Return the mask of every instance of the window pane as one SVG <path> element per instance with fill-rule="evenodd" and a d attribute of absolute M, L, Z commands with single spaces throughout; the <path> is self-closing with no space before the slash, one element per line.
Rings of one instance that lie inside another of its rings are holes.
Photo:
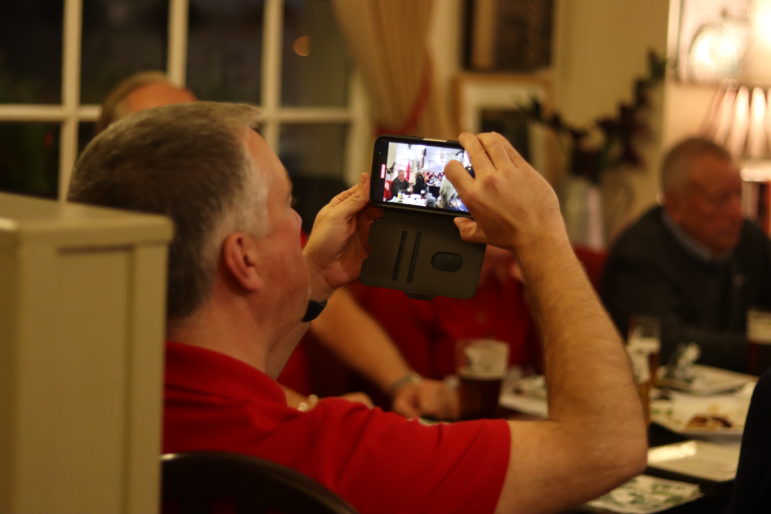
<path fill-rule="evenodd" d="M 346 188 L 343 178 L 345 141 L 348 128 L 347 124 L 292 124 L 282 126 L 280 133 L 279 156 L 290 174 L 293 184 L 293 194 L 296 200 L 295 208 L 303 219 L 302 227 L 306 232 L 310 231 L 317 212 L 335 195 Z"/>
<path fill-rule="evenodd" d="M 154 70 L 166 70 L 166 41 L 168 13 L 168 0 L 89 0 L 83 2 L 82 60 L 81 73 L 82 86 L 81 97 L 82 103 L 101 103 L 107 94 L 118 82 L 137 71 Z"/>
<path fill-rule="evenodd" d="M 287 0 L 285 4 L 283 53 L 282 58 L 282 104 L 288 106 L 347 106 L 348 83 L 351 67 L 343 39 L 338 30 L 329 0 Z"/>
<path fill-rule="evenodd" d="M 59 0 L 33 0 L 24 2 L 14 1 L 0 2 L 0 103 L 59 103 L 61 96 L 62 50 L 63 2 Z"/>
<path fill-rule="evenodd" d="M 96 123 L 92 122 L 80 122 L 78 130 L 78 157 L 95 135 Z"/>
<path fill-rule="evenodd" d="M 0 123 L 0 190 L 10 192 L 52 198 L 57 198 L 58 174 L 59 136 L 60 125 L 56 123 L 5 123 Z"/>
<path fill-rule="evenodd" d="M 335 124 L 283 124 L 280 131 L 279 156 L 291 176 L 301 176 L 342 178 L 343 174 L 345 147 L 345 141 L 348 125 L 341 123 Z"/>
<path fill-rule="evenodd" d="M 217 101 L 242 101 L 259 104 L 261 95 L 261 64 L 264 0 L 191 0 L 189 10 L 189 27 L 187 73 L 187 86 L 201 99 Z"/>

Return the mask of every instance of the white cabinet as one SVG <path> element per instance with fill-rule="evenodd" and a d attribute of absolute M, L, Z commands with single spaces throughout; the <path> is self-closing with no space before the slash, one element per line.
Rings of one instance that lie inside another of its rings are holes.
<path fill-rule="evenodd" d="M 0 513 L 153 513 L 158 509 L 165 296 L 167 247 L 173 228 L 166 218 L 55 202 L 0 193 L 0 417 Z"/>

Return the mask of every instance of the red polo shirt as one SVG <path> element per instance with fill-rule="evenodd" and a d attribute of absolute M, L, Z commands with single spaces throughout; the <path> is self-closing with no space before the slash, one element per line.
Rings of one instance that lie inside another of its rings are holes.
<path fill-rule="evenodd" d="M 440 379 L 455 372 L 455 345 L 457 341 L 466 338 L 491 338 L 509 343 L 509 365 L 540 367 L 540 346 L 539 337 L 524 295 L 524 285 L 510 276 L 505 278 L 489 277 L 481 282 L 474 297 L 470 299 L 461 299 L 438 296 L 428 301 L 409 298 L 402 291 L 355 284 L 353 289 L 360 303 L 387 331 L 410 366 L 421 375 L 429 378 Z"/>
<path fill-rule="evenodd" d="M 169 452 L 213 450 L 247 454 L 269 459 L 295 469 L 315 479 L 345 499 L 361 512 L 405 513 L 410 512 L 493 512 L 501 490 L 508 462 L 510 444 L 508 427 L 504 421 L 476 421 L 426 426 L 394 414 L 338 399 L 322 399 L 313 410 L 303 413 L 287 406 L 283 392 L 277 383 L 262 372 L 240 361 L 215 352 L 183 344 L 167 342 L 163 450 Z"/>

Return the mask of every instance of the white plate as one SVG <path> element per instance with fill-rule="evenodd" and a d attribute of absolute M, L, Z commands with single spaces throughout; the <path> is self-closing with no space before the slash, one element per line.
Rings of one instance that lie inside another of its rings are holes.
<path fill-rule="evenodd" d="M 716 444 L 703 441 L 692 440 L 651 448 L 648 452 L 648 465 L 651 467 L 674 472 L 685 475 L 715 481 L 726 481 L 735 479 L 740 450 L 740 445 L 739 441 L 728 444 Z"/>
<path fill-rule="evenodd" d="M 500 405 L 509 409 L 530 415 L 542 418 L 548 417 L 548 407 L 546 399 L 521 395 L 509 392 L 501 395 L 499 402 Z"/>
<path fill-rule="evenodd" d="M 548 416 L 548 406 L 546 396 L 545 381 L 543 375 L 534 375 L 504 384 L 502 393 L 499 400 L 499 404 L 504 407 L 526 414 L 538 417 L 545 418 Z"/>
<path fill-rule="evenodd" d="M 665 367 L 659 368 L 656 382 L 656 386 L 672 388 L 693 394 L 706 395 L 726 392 L 738 389 L 748 383 L 757 381 L 757 377 L 745 374 L 708 366 L 700 365 L 694 365 L 694 372 L 695 378 L 693 382 L 686 382 L 664 377 Z"/>
<path fill-rule="evenodd" d="M 690 437 L 715 439 L 722 438 L 737 439 L 741 438 L 748 409 L 752 386 L 748 385 L 737 394 L 729 395 L 697 396 L 674 392 L 670 393 L 671 399 L 667 400 L 656 399 L 651 402 L 651 420 L 656 423 L 674 432 Z M 695 415 L 718 416 L 727 420 L 731 423 L 731 427 L 698 427 L 688 426 L 689 422 Z"/>

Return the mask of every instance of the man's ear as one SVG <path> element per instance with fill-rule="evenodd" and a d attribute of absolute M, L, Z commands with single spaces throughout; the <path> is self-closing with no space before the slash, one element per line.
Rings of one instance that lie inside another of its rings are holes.
<path fill-rule="evenodd" d="M 226 271 L 236 283 L 246 290 L 252 291 L 258 289 L 262 283 L 257 264 L 257 244 L 255 240 L 247 234 L 240 232 L 235 232 L 227 236 L 223 244 L 222 251 L 223 265 Z"/>

